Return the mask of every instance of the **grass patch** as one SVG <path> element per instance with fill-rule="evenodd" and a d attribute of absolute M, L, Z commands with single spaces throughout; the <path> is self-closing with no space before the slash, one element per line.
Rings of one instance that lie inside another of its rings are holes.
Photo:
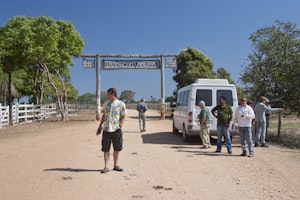
<path fill-rule="evenodd" d="M 278 118 L 274 117 L 270 122 L 270 125 L 268 129 L 268 133 L 267 138 L 270 141 L 275 142 L 287 147 L 300 149 L 300 119 L 296 117 L 282 118 L 280 135 L 277 134 L 278 124 Z"/>

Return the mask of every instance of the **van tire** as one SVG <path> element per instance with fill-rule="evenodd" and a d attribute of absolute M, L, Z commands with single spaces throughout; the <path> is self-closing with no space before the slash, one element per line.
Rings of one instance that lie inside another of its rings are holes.
<path fill-rule="evenodd" d="M 183 127 L 182 133 L 183 141 L 188 142 L 192 141 L 191 140 L 191 136 L 188 135 L 186 131 L 184 124 Z"/>
<path fill-rule="evenodd" d="M 173 122 L 173 126 L 172 124 L 173 132 L 174 134 L 178 134 L 180 132 L 178 131 L 180 130 L 176 129 L 174 119 Z"/>

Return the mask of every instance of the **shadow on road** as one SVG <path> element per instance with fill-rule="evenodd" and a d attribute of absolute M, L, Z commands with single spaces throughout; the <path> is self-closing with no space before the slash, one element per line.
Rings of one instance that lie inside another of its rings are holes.
<path fill-rule="evenodd" d="M 148 116 L 146 116 L 147 121 L 156 121 L 161 120 L 160 116 L 155 115 L 151 116 L 146 115 Z M 138 120 L 138 116 L 129 116 L 129 118 Z"/>
<path fill-rule="evenodd" d="M 202 141 L 198 138 L 200 137 L 193 137 L 193 138 L 190 143 L 189 141 L 188 143 L 183 141 L 182 136 L 182 134 L 174 134 L 171 132 L 156 132 L 158 133 L 144 134 L 142 135 L 143 143 L 150 144 L 162 144 L 181 145 L 199 145 L 201 142 Z"/>
<path fill-rule="evenodd" d="M 45 169 L 42 171 L 60 171 L 75 172 L 100 172 L 100 170 L 83 169 L 65 168 L 52 168 L 50 169 Z"/>

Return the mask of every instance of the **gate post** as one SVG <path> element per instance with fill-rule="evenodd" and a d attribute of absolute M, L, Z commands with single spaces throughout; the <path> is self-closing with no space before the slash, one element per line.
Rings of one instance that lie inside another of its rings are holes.
<path fill-rule="evenodd" d="M 96 100 L 97 104 L 96 113 L 96 120 L 100 121 L 100 116 L 101 112 L 100 114 L 101 100 L 101 78 L 100 69 L 101 67 L 100 56 L 101 55 L 97 54 L 96 59 Z"/>
<path fill-rule="evenodd" d="M 162 54 L 160 60 L 161 58 L 161 107 L 160 105 L 161 109 L 161 119 L 165 119 L 164 102 L 165 104 L 165 81 L 164 66 L 164 58 Z"/>

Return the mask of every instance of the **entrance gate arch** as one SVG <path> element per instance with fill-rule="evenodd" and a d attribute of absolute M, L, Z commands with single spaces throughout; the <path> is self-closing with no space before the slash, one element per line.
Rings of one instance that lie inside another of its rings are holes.
<path fill-rule="evenodd" d="M 147 55 L 125 54 L 82 54 L 82 64 L 83 68 L 96 68 L 96 98 L 97 106 L 96 113 L 98 118 L 100 114 L 101 100 L 101 70 L 109 70 L 132 69 L 151 69 L 151 70 L 155 69 L 160 70 L 161 74 L 161 102 L 162 109 L 165 102 L 165 74 L 164 72 L 165 68 L 173 68 L 173 69 L 177 68 L 176 63 L 176 54 Z M 161 118 L 164 119 L 165 117 L 163 109 L 161 111 Z"/>

